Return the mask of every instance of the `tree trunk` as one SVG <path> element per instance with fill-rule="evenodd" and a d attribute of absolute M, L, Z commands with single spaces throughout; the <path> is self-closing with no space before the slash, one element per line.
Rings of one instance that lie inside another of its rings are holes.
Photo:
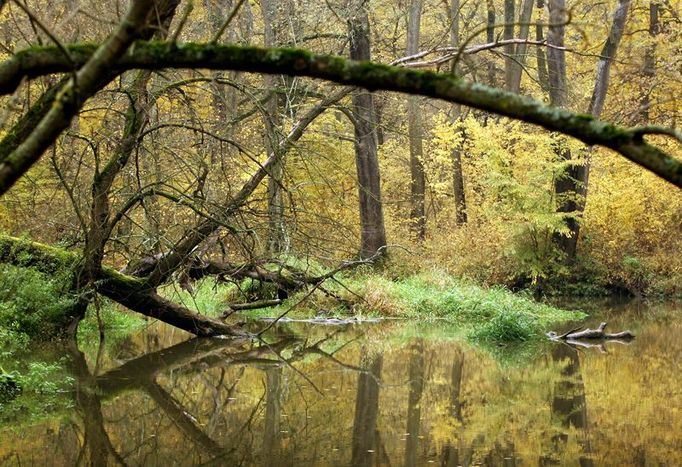
<path fill-rule="evenodd" d="M 549 93 L 549 82 L 545 49 L 542 47 L 536 47 L 537 70 L 538 74 L 538 79 L 540 86 L 544 93 Z M 543 27 L 542 23 L 538 22 L 535 27 L 536 29 L 536 41 L 544 41 Z M 537 0 L 537 7 L 544 10 L 544 0 Z"/>
<path fill-rule="evenodd" d="M 357 90 L 352 95 L 353 114 L 355 122 L 355 149 L 359 196 L 359 208 L 361 228 L 361 244 L 359 253 L 361 258 L 368 258 L 374 256 L 378 250 L 386 245 L 386 238 L 380 188 L 380 173 L 378 161 L 377 146 L 373 98 L 372 94 L 364 90 Z M 364 2 L 354 2 L 356 8 L 352 8 L 354 15 L 349 21 L 350 35 L 350 58 L 356 60 L 367 60 L 371 58 L 370 50 L 369 21 L 366 10 L 362 6 Z"/>
<path fill-rule="evenodd" d="M 608 37 L 602 49 L 598 63 L 593 92 L 589 108 L 589 113 L 596 119 L 600 119 L 602 112 L 608 89 L 610 80 L 610 69 L 616 55 L 619 44 L 622 38 L 631 1 L 629 0 L 619 0 L 619 3 L 613 15 L 613 20 Z M 581 202 L 578 207 L 580 214 L 584 211 L 589 184 L 590 167 L 592 151 L 588 148 L 584 165 L 577 166 L 577 178 L 581 185 L 580 188 Z M 579 231 L 579 225 L 577 226 L 575 242 L 577 242 Z"/>
<path fill-rule="evenodd" d="M 586 432 L 588 427 L 587 414 L 587 403 L 585 395 L 585 388 L 582 376 L 579 357 L 577 351 L 565 345 L 557 345 L 552 354 L 552 359 L 556 365 L 562 365 L 561 378 L 554 385 L 551 407 L 552 426 L 556 428 L 556 432 L 551 438 L 551 443 L 547 443 L 544 455 L 540 457 L 540 466 L 555 465 L 563 459 L 567 448 L 569 436 L 574 433 L 577 439 L 581 452 L 578 460 L 581 467 L 591 467 L 593 463 L 590 444 Z"/>
<path fill-rule="evenodd" d="M 510 40 L 514 38 L 515 8 L 515 0 L 504 0 L 504 17 L 503 40 Z M 514 54 L 515 48 L 514 44 L 508 44 L 504 46 L 505 56 L 505 87 L 508 91 L 512 89 L 513 75 L 513 70 L 515 62 Z"/>
<path fill-rule="evenodd" d="M 491 0 L 487 0 L 487 13 L 486 36 L 487 43 L 493 43 L 495 40 L 495 33 L 494 28 L 496 15 L 495 11 L 494 2 Z M 494 87 L 495 85 L 495 65 L 493 60 L 489 58 L 488 63 L 488 82 L 487 84 Z"/>
<path fill-rule="evenodd" d="M 555 234 L 554 239 L 557 246 L 564 256 L 564 260 L 568 263 L 572 262 L 575 258 L 578 229 L 578 222 L 575 216 L 579 206 L 576 196 L 579 190 L 577 166 L 571 162 L 572 158 L 570 149 L 566 147 L 563 138 L 558 138 L 555 144 L 555 151 L 560 160 L 567 165 L 563 172 L 557 175 L 554 182 L 554 193 L 557 212 L 564 214 L 564 221 L 569 231 L 568 235 L 560 234 Z M 554 48 L 547 48 L 547 59 L 550 102 L 552 106 L 565 108 L 567 104 L 567 88 L 565 51 Z M 549 0 L 549 30 L 547 40 L 548 44 L 558 47 L 564 47 L 566 11 L 565 0 Z"/>
<path fill-rule="evenodd" d="M 420 435 L 421 413 L 421 401 L 424 387 L 425 369 L 424 348 L 423 343 L 420 338 L 410 349 L 411 353 L 409 368 L 409 388 L 406 433 L 410 433 L 407 437 L 405 448 L 405 467 L 413 467 L 417 465 L 417 451 Z"/>
<path fill-rule="evenodd" d="M 426 221 L 425 212 L 425 175 L 423 161 L 422 126 L 420 103 L 420 97 L 412 95 L 408 97 L 408 132 L 410 152 L 411 196 L 411 215 L 412 227 L 420 241 L 425 238 Z M 420 24 L 422 9 L 422 0 L 412 0 L 410 5 L 407 35 L 406 55 L 410 56 L 417 53 L 419 48 Z"/>
<path fill-rule="evenodd" d="M 528 45 L 523 43 L 516 46 L 514 54 L 515 61 L 511 65 L 511 72 L 509 85 L 508 89 L 512 92 L 516 93 L 520 93 L 520 86 L 523 69 L 525 64 Z M 528 39 L 533 6 L 535 0 L 523 0 L 519 20 L 521 24 L 518 38 L 524 40 Z"/>
<path fill-rule="evenodd" d="M 650 45 L 646 49 L 644 61 L 644 75 L 649 88 L 645 90 L 641 99 L 640 112 L 641 119 L 643 124 L 649 123 L 650 117 L 650 94 L 654 81 L 655 83 L 656 70 L 655 66 L 656 62 L 656 42 L 652 41 Z M 651 1 L 649 7 L 649 34 L 652 39 L 660 32 L 659 22 L 659 15 L 660 3 L 656 1 Z"/>
<path fill-rule="evenodd" d="M 555 185 L 555 192 L 559 211 L 572 215 L 566 219 L 566 223 L 570 230 L 570 236 L 558 236 L 558 243 L 568 262 L 572 262 L 575 258 L 580 229 L 580 225 L 576 217 L 584 211 L 588 187 L 590 166 L 590 151 L 586 150 L 586 161 L 582 164 L 571 163 L 564 174 L 559 176 Z M 619 0 L 608 37 L 602 49 L 598 63 L 594 88 L 588 112 L 596 119 L 600 118 L 609 85 L 610 69 L 623 33 L 631 0 Z M 555 105 L 566 106 L 565 88 L 565 61 L 562 57 L 563 69 L 558 69 L 552 64 L 559 54 L 563 55 L 563 51 L 551 50 L 550 69 L 559 74 L 563 73 L 563 77 L 555 77 L 554 82 L 550 71 L 550 82 L 564 90 L 561 96 L 557 89 L 555 99 L 562 99 L 560 104 Z M 571 161 L 571 153 L 566 149 L 562 151 L 562 157 L 567 161 Z M 560 39 L 550 34 L 550 40 L 560 40 L 563 45 L 563 32 Z M 550 2 L 550 11 L 552 12 L 553 2 Z M 556 22 L 552 18 L 550 13 L 550 22 Z M 561 88 L 561 79 L 563 79 L 563 88 Z M 560 8 L 564 8 L 562 0 L 561 4 Z"/>
<path fill-rule="evenodd" d="M 462 155 L 460 147 L 454 147 L 451 153 L 453 176 L 453 192 L 455 203 L 455 219 L 456 225 L 464 225 L 467 221 L 466 202 L 462 164 Z M 454 50 L 459 47 L 459 38 L 460 0 L 452 0 L 450 5 L 451 37 L 451 46 Z M 461 115 L 461 106 L 456 104 L 452 107 L 451 122 L 457 121 Z M 457 64 L 455 63 L 452 70 L 453 74 L 457 75 Z"/>
<path fill-rule="evenodd" d="M 282 252 L 285 248 L 285 241 L 284 209 L 282 189 L 284 169 L 282 159 L 280 159 L 271 167 L 268 178 L 268 249 L 271 254 L 276 255 Z M 280 98 L 283 78 L 279 75 L 266 75 L 263 80 L 267 90 L 275 93 L 265 105 L 265 146 L 268 154 L 278 150 L 280 137 L 282 130 Z M 261 0 L 261 9 L 265 27 L 264 32 L 264 43 L 266 47 L 275 47 L 281 45 L 281 36 L 278 0 Z"/>
<path fill-rule="evenodd" d="M 282 465 L 281 461 L 282 439 L 280 423 L 281 419 L 282 404 L 281 399 L 282 385 L 282 367 L 276 367 L 265 369 L 266 379 L 266 388 L 265 415 L 263 435 L 262 454 L 263 460 L 269 459 L 268 464 L 273 466 Z"/>
<path fill-rule="evenodd" d="M 230 335 L 245 335 L 242 332 L 231 326 L 206 316 L 201 315 L 159 296 L 153 288 L 149 288 L 143 280 L 125 275 L 107 267 L 102 267 L 95 278 L 94 286 L 95 290 L 129 309 L 164 322 L 199 336 Z M 0 236 L 0 262 L 22 267 L 31 268 L 50 275 L 72 269 L 82 262 L 82 258 L 72 253 L 46 245 L 6 236 Z"/>

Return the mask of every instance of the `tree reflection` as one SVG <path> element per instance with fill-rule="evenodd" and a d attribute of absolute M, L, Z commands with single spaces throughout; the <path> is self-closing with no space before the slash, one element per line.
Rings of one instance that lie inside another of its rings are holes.
<path fill-rule="evenodd" d="M 584 384 L 581 371 L 579 356 L 577 350 L 568 345 L 556 345 L 552 352 L 552 360 L 563 366 L 560 379 L 554 384 L 554 392 L 551 404 L 552 425 L 563 427 L 561 431 L 549 437 L 550 444 L 548 453 L 540 459 L 540 465 L 556 465 L 560 464 L 569 439 L 569 429 L 572 427 L 578 430 L 578 443 L 581 449 L 578 461 L 582 467 L 591 467 L 593 462 L 590 456 L 591 450 L 587 434 L 588 423 L 587 418 L 587 409 Z"/>
<path fill-rule="evenodd" d="M 409 389 L 407 419 L 406 443 L 405 454 L 405 467 L 412 467 L 417 465 L 417 448 L 419 441 L 420 433 L 421 411 L 421 400 L 424 387 L 424 374 L 425 370 L 424 347 L 423 339 L 416 339 L 410 349 L 409 382 Z"/>
<path fill-rule="evenodd" d="M 281 414 L 281 391 L 282 367 L 275 367 L 266 369 L 266 396 L 265 423 L 263 436 L 262 455 L 262 459 L 269 459 L 269 464 L 275 466 L 280 464 L 281 456 L 281 430 L 280 426 Z"/>
<path fill-rule="evenodd" d="M 368 467 L 372 465 L 377 443 L 376 439 L 377 419 L 379 408 L 379 402 L 380 382 L 383 359 L 382 354 L 370 355 L 363 351 L 360 366 L 368 369 L 358 374 L 358 378 L 352 439 L 352 455 L 351 466 Z"/>

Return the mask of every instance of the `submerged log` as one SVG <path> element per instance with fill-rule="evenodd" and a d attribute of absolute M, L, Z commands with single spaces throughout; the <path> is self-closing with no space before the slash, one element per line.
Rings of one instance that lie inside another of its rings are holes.
<path fill-rule="evenodd" d="M 569 341 L 592 340 L 624 340 L 633 339 L 635 336 L 631 331 L 624 331 L 617 333 L 606 333 L 605 329 L 608 323 L 602 322 L 597 329 L 588 329 L 582 330 L 582 327 L 578 327 L 560 335 L 553 331 L 551 331 L 547 334 L 550 339 L 554 340 Z"/>

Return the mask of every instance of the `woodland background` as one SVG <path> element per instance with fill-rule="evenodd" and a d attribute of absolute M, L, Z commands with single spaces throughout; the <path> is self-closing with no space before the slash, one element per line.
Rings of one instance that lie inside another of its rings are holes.
<path fill-rule="evenodd" d="M 358 254 L 369 256 L 382 242 L 364 251 L 358 197 L 372 191 L 359 184 L 355 143 L 362 124 L 369 125 L 377 147 L 381 202 L 389 255 L 387 271 L 398 277 L 434 267 L 484 283 L 586 294 L 623 290 L 637 294 L 680 294 L 680 230 L 682 226 L 682 195 L 680 190 L 604 148 L 592 148 L 528 124 L 426 98 L 379 92 L 373 94 L 372 116 L 366 119 L 348 94 L 318 116 L 287 149 L 286 157 L 222 229 L 201 246 L 201 254 L 240 262 L 287 256 L 330 265 Z M 197 0 L 178 4 L 164 37 L 174 41 L 212 41 L 236 5 L 240 7 L 218 41 L 267 46 L 298 46 L 315 52 L 349 56 L 359 52 L 358 35 L 366 33 L 373 61 L 455 72 L 468 80 L 501 87 L 579 112 L 594 114 L 593 97 L 605 77 L 597 72 L 607 58 L 610 74 L 600 118 L 626 127 L 647 124 L 674 127 L 679 124 L 682 59 L 680 4 L 674 1 L 549 2 L 534 1 L 392 0 L 351 1 L 265 0 L 244 2 Z M 109 204 L 120 215 L 103 252 L 105 263 L 120 268 L 135 259 L 165 252 L 188 234 L 197 220 L 214 215 L 275 147 L 285 140 L 305 112 L 340 92 L 338 87 L 307 79 L 233 72 L 163 70 L 156 72 L 126 72 L 90 99 L 55 145 L 0 201 L 0 228 L 8 233 L 71 249 L 84 246 L 98 171 L 133 131 L 135 138 L 129 159 L 111 183 Z M 33 45 L 52 44 L 39 22 L 66 43 L 102 41 L 126 9 L 122 2 L 35 1 L 23 5 L 9 1 L 0 12 L 0 60 Z M 2 98 L 0 138 L 7 135 L 12 125 L 58 78 L 49 76 L 23 83 L 12 96 Z M 664 136 L 649 137 L 670 154 L 681 155 L 680 144 Z M 562 59 L 545 41 L 548 35 L 561 33 L 566 46 Z M 621 41 L 607 51 L 617 27 L 615 13 L 626 7 Z M 564 60 L 565 85 L 559 90 L 551 70 Z M 579 172 L 590 160 L 589 188 L 585 197 Z M 142 118 L 131 131 L 131 108 Z M 558 188 L 568 179 L 575 191 Z"/>

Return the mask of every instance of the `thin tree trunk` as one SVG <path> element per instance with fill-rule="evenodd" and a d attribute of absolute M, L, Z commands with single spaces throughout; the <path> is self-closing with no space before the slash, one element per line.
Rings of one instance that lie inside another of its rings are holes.
<path fill-rule="evenodd" d="M 455 221 L 458 226 L 467 223 L 466 201 L 462 165 L 462 156 L 460 147 L 454 147 L 451 152 L 453 176 L 453 192 L 455 203 Z M 452 0 L 450 5 L 451 37 L 451 46 L 455 48 L 459 47 L 459 38 L 460 0 Z M 457 121 L 461 115 L 461 106 L 456 104 L 452 107 L 451 122 Z M 453 74 L 457 74 L 456 62 L 452 69 Z"/>
<path fill-rule="evenodd" d="M 420 241 L 425 238 L 426 221 L 425 214 L 425 175 L 423 161 L 422 126 L 420 103 L 420 97 L 412 95 L 408 97 L 408 132 L 410 151 L 411 195 L 411 215 L 412 226 Z M 422 9 L 422 0 L 412 0 L 410 5 L 407 35 L 406 55 L 412 55 L 417 53 L 419 48 L 420 24 Z"/>
<path fill-rule="evenodd" d="M 269 368 L 265 370 L 266 376 L 266 396 L 265 423 L 263 435 L 262 455 L 264 460 L 269 459 L 269 465 L 280 465 L 282 437 L 280 429 L 281 411 L 282 369 L 281 366 L 276 368 Z"/>
<path fill-rule="evenodd" d="M 511 65 L 511 74 L 508 88 L 511 92 L 520 93 L 520 86 L 523 69 L 526 59 L 528 45 L 523 43 L 516 46 L 514 54 L 515 61 Z M 519 21 L 521 22 L 518 39 L 527 40 L 529 35 L 530 25 L 534 0 L 523 0 Z"/>
<path fill-rule="evenodd" d="M 650 119 L 650 108 L 651 104 L 650 97 L 650 93 L 655 80 L 656 72 L 655 63 L 656 65 L 656 42 L 654 40 L 646 49 L 644 61 L 644 75 L 649 88 L 644 91 L 641 101 L 640 112 L 642 123 L 647 124 Z M 652 39 L 660 32 L 659 21 L 659 15 L 660 3 L 656 1 L 651 1 L 649 7 L 649 34 Z"/>
<path fill-rule="evenodd" d="M 420 435 L 421 413 L 421 402 L 424 386 L 425 369 L 424 348 L 422 340 L 417 340 L 411 348 L 411 352 L 409 370 L 409 385 L 410 387 L 408 399 L 407 422 L 406 433 L 408 433 L 405 448 L 405 467 L 413 467 L 417 465 L 417 451 Z"/>
<path fill-rule="evenodd" d="M 538 74 L 538 79 L 540 86 L 544 93 L 549 93 L 549 82 L 545 49 L 542 47 L 536 47 L 537 70 Z M 535 26 L 536 34 L 536 40 L 540 42 L 544 41 L 543 26 L 539 21 Z M 544 0 L 537 0 L 537 7 L 544 10 Z"/>
<path fill-rule="evenodd" d="M 504 0 L 504 17 L 503 40 L 510 40 L 514 38 L 515 8 L 515 0 Z M 505 87 L 507 90 L 511 90 L 513 79 L 513 70 L 515 62 L 514 57 L 515 48 L 514 44 L 508 44 L 504 46 L 505 56 Z"/>
<path fill-rule="evenodd" d="M 491 0 L 487 0 L 487 20 L 486 37 L 487 43 L 491 43 L 495 41 L 495 33 L 494 28 L 496 15 L 495 11 L 494 2 Z M 493 60 L 489 58 L 488 65 L 488 85 L 495 87 L 495 65 Z"/>
<path fill-rule="evenodd" d="M 596 119 L 600 119 L 607 94 L 610 80 L 610 69 L 616 55 L 619 44 L 622 38 L 631 2 L 630 0 L 619 0 L 619 3 L 613 15 L 613 20 L 608 37 L 603 47 L 598 61 L 594 87 L 589 108 L 589 113 Z M 591 150 L 587 149 L 585 164 L 577 167 L 578 179 L 582 185 L 581 188 L 582 202 L 579 206 L 579 211 L 583 212 L 588 191 L 591 159 Z M 579 231 L 579 225 L 575 239 L 576 243 Z"/>
<path fill-rule="evenodd" d="M 565 107 L 567 102 L 566 68 L 565 51 L 558 48 L 564 48 L 566 9 L 565 0 L 549 0 L 549 21 L 550 25 L 547 39 L 547 43 L 557 47 L 551 47 L 547 49 L 548 67 L 548 75 L 550 87 L 550 104 L 557 107 Z"/>
<path fill-rule="evenodd" d="M 275 255 L 282 252 L 285 248 L 286 239 L 284 221 L 284 208 L 282 191 L 283 175 L 283 162 L 281 158 L 270 168 L 268 180 L 268 249 L 270 253 Z M 268 154 L 273 153 L 279 147 L 279 143 L 282 123 L 281 119 L 280 96 L 279 88 L 282 84 L 282 77 L 277 75 L 265 75 L 264 80 L 266 88 L 271 91 L 276 91 L 275 95 L 266 102 L 265 128 L 266 128 L 265 144 Z M 280 45 L 281 37 L 279 12 L 277 0 L 261 0 L 261 9 L 265 27 L 264 34 L 264 42 L 266 47 L 274 47 Z"/>
<path fill-rule="evenodd" d="M 368 258 L 373 256 L 378 250 L 386 245 L 386 238 L 380 188 L 380 173 L 378 161 L 376 131 L 373 98 L 372 94 L 364 90 L 357 90 L 352 95 L 353 114 L 355 121 L 355 149 L 359 196 L 359 208 L 361 228 L 361 244 L 359 253 L 361 258 Z M 350 37 L 350 58 L 356 60 L 370 60 L 369 20 L 362 1 L 354 0 L 351 4 L 351 11 L 355 14 L 349 19 Z"/>

